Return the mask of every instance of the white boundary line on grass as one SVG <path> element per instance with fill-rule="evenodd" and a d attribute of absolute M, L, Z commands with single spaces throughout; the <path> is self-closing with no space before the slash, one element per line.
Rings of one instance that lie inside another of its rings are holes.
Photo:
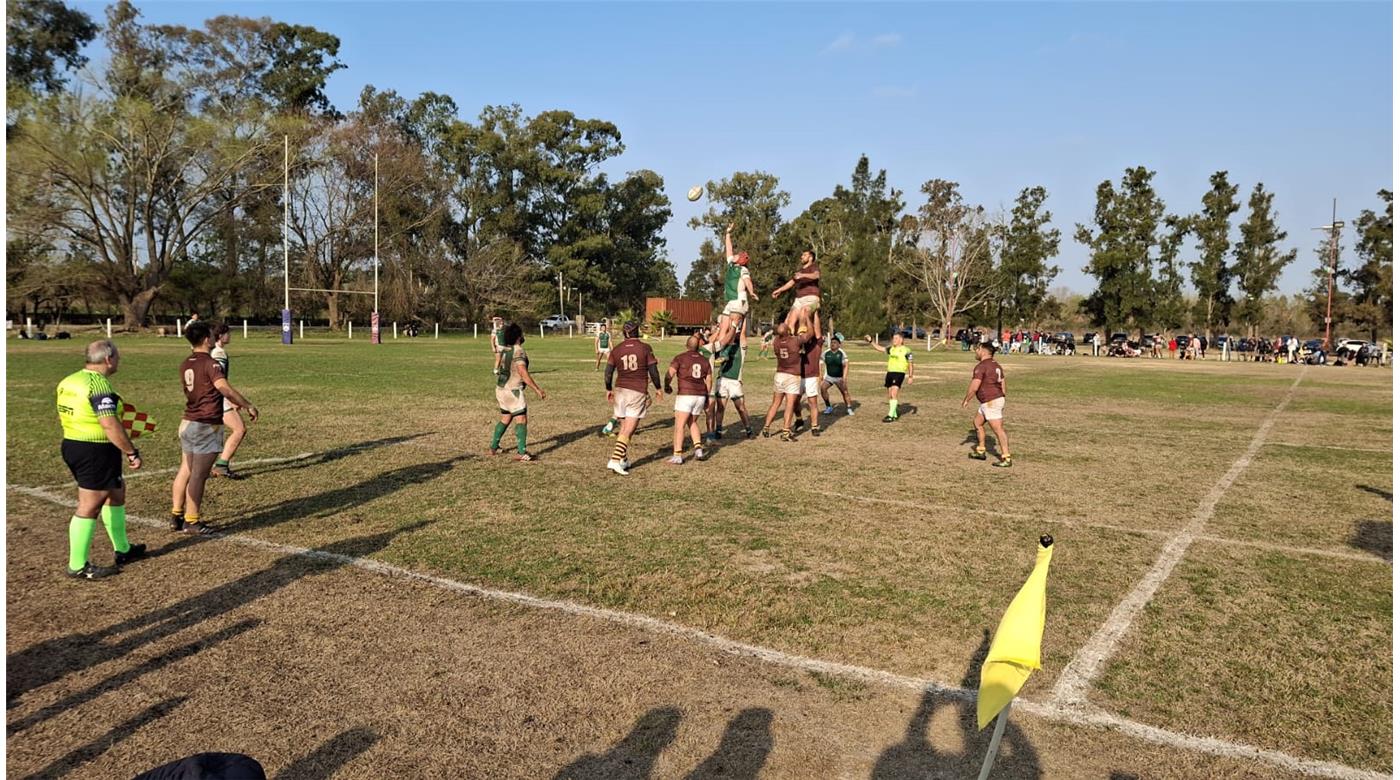
<path fill-rule="evenodd" d="M 379 561 L 272 542 L 237 534 L 221 534 L 208 538 L 286 555 L 337 563 L 389 577 L 398 577 L 478 598 L 594 619 L 696 642 L 735 656 L 751 657 L 770 664 L 908 690 L 933 692 L 964 701 L 976 701 L 977 691 L 867 667 L 821 660 L 745 643 L 697 629 L 642 615 L 485 587 L 412 571 Z M 1336 763 L 1295 757 L 1281 752 L 1223 740 L 1174 732 L 1134 721 L 1088 706 L 1065 707 L 1053 703 L 1018 701 L 1015 708 L 1037 717 L 1075 725 L 1112 729 L 1147 742 L 1188 751 L 1269 764 L 1303 774 L 1347 780 L 1382 780 L 1390 775 Z M 60 505 L 69 503 L 71 498 L 45 489 L 11 485 L 11 491 Z M 168 529 L 167 522 L 128 514 L 128 521 L 152 528 Z"/>
<path fill-rule="evenodd" d="M 1282 411 L 1292 399 L 1307 369 L 1304 367 L 1276 407 L 1267 415 L 1244 451 L 1200 501 L 1187 524 L 1167 541 L 1157 559 L 1138 583 L 1115 607 L 1103 624 L 1063 669 L 1053 688 L 1052 703 L 1068 707 L 1085 703 L 1089 689 L 1099 677 L 1107 660 L 1111 657 L 1137 617 L 1181 561 L 1190 546 L 1202 533 L 1206 524 L 1213 516 L 1218 502 L 1253 460 Z"/>

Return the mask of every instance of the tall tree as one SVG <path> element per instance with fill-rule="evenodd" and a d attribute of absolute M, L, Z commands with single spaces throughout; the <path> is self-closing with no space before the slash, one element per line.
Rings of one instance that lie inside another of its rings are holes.
<path fill-rule="evenodd" d="M 1046 311 L 1049 286 L 1060 270 L 1047 262 L 1059 252 L 1060 230 L 1049 227 L 1053 215 L 1043 207 L 1049 195 L 1043 186 L 1025 188 L 1019 193 L 1009 219 L 996 226 L 994 239 L 999 244 L 996 286 L 993 302 L 1004 302 L 1009 309 L 1004 313 L 1014 323 L 1029 322 L 1037 325 Z"/>
<path fill-rule="evenodd" d="M 36 91 L 56 92 L 62 89 L 66 81 L 66 73 L 84 66 L 88 60 L 82 53 L 82 48 L 96 37 L 99 28 L 87 14 L 69 7 L 59 0 L 7 0 L 7 87 Z"/>
<path fill-rule="evenodd" d="M 1211 188 L 1202 198 L 1202 210 L 1189 221 L 1190 230 L 1198 237 L 1197 247 L 1200 257 L 1190 264 L 1192 282 L 1197 294 L 1196 309 L 1196 323 L 1205 329 L 1207 341 L 1212 332 L 1229 324 L 1233 300 L 1230 293 L 1232 282 L 1231 268 L 1227 263 L 1227 256 L 1230 250 L 1230 218 L 1241 207 L 1236 199 L 1239 186 L 1229 183 L 1227 171 L 1218 171 L 1210 177 Z"/>
<path fill-rule="evenodd" d="M 1372 341 L 1377 340 L 1380 329 L 1393 323 L 1393 192 L 1381 189 L 1377 194 L 1385 204 L 1384 214 L 1379 215 L 1367 208 L 1353 223 L 1358 235 L 1355 247 L 1358 265 L 1345 273 L 1352 290 L 1350 316 L 1355 322 L 1368 330 Z"/>
<path fill-rule="evenodd" d="M 1256 183 L 1249 199 L 1249 214 L 1241 226 L 1241 237 L 1234 247 L 1234 261 L 1230 272 L 1237 280 L 1242 295 L 1239 305 L 1239 317 L 1249 328 L 1251 336 L 1256 335 L 1263 318 L 1265 297 L 1275 289 L 1282 270 L 1296 258 L 1297 250 L 1282 252 L 1279 246 L 1288 234 L 1278 227 L 1272 205 L 1274 195 L 1265 190 L 1262 183 Z M 1328 260 L 1330 265 L 1330 245 Z"/>
<path fill-rule="evenodd" d="M 950 327 L 955 317 L 979 304 L 992 293 L 992 287 L 987 283 L 994 271 L 990 243 L 990 228 L 983 208 L 965 203 L 955 182 L 934 178 L 920 187 L 927 200 L 919 207 L 917 215 L 902 224 L 910 231 L 906 239 L 910 251 L 897 253 L 894 258 L 894 268 L 911 278 L 927 298 L 932 313 L 941 329 L 943 344 L 948 341 Z"/>
<path fill-rule="evenodd" d="M 1158 229 L 1164 214 L 1164 204 L 1156 195 L 1151 183 L 1155 173 L 1140 166 L 1126 170 L 1118 190 L 1107 179 L 1098 186 L 1094 220 L 1096 230 L 1082 224 L 1076 225 L 1076 240 L 1090 249 L 1090 260 L 1084 271 L 1097 279 L 1097 288 L 1081 305 L 1093 324 L 1117 329 L 1150 323 L 1153 296 L 1158 292 L 1153 270 L 1161 250 Z"/>

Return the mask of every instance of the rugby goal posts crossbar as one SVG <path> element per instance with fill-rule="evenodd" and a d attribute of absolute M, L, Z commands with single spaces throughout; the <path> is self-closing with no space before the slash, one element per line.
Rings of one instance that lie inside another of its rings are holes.
<path fill-rule="evenodd" d="M 337 294 L 356 294 L 375 295 L 375 291 L 343 290 L 337 290 L 321 288 L 290 288 L 289 286 L 288 291 L 305 292 L 313 292 Z"/>

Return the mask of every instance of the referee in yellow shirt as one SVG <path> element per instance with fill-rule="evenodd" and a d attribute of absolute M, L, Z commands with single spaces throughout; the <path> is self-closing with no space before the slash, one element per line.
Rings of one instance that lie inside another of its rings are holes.
<path fill-rule="evenodd" d="M 96 579 L 117 573 L 119 568 L 94 565 L 87 560 L 99 512 L 116 554 L 117 566 L 145 556 L 145 544 L 130 544 L 126 535 L 125 488 L 122 473 L 122 459 L 134 470 L 141 469 L 141 457 L 119 420 L 121 401 L 108 378 L 117 371 L 120 359 L 115 345 L 107 339 L 88 344 L 85 356 L 85 367 L 63 379 L 57 387 L 57 410 L 63 430 L 62 456 L 78 485 L 78 507 L 70 520 L 68 576 L 78 579 Z"/>
<path fill-rule="evenodd" d="M 888 423 L 895 422 L 898 418 L 898 396 L 900 388 L 906 383 L 913 384 L 912 351 L 904 343 L 903 335 L 897 332 L 893 335 L 891 345 L 887 347 L 880 344 L 877 339 L 866 336 L 866 343 L 887 355 L 887 372 L 885 378 L 885 386 L 888 390 L 889 410 L 883 422 Z"/>

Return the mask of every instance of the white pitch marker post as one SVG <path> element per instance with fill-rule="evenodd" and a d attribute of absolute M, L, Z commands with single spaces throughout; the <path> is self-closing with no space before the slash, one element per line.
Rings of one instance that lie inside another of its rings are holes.
<path fill-rule="evenodd" d="M 176 337 L 182 337 L 183 335 L 182 330 L 183 326 L 181 317 L 177 317 L 176 326 Z"/>
<path fill-rule="evenodd" d="M 304 340 L 304 320 L 299 320 L 299 337 L 298 335 L 299 340 Z"/>
<path fill-rule="evenodd" d="M 543 339 L 544 337 L 544 327 L 542 323 L 539 326 L 540 338 Z"/>
<path fill-rule="evenodd" d="M 397 322 L 395 321 L 393 324 L 393 338 L 396 339 L 398 338 Z"/>
<path fill-rule="evenodd" d="M 248 322 L 245 318 L 243 321 L 243 337 L 245 340 L 248 336 Z"/>
<path fill-rule="evenodd" d="M 478 325 L 475 323 L 473 323 L 473 339 L 478 339 Z"/>
<path fill-rule="evenodd" d="M 353 339 L 353 321 L 347 321 L 347 339 Z"/>
<path fill-rule="evenodd" d="M 434 340 L 438 339 L 439 335 L 439 323 L 434 322 Z"/>
<path fill-rule="evenodd" d="M 106 335 L 108 339 L 112 339 L 112 330 L 111 319 L 107 317 L 106 322 Z"/>

